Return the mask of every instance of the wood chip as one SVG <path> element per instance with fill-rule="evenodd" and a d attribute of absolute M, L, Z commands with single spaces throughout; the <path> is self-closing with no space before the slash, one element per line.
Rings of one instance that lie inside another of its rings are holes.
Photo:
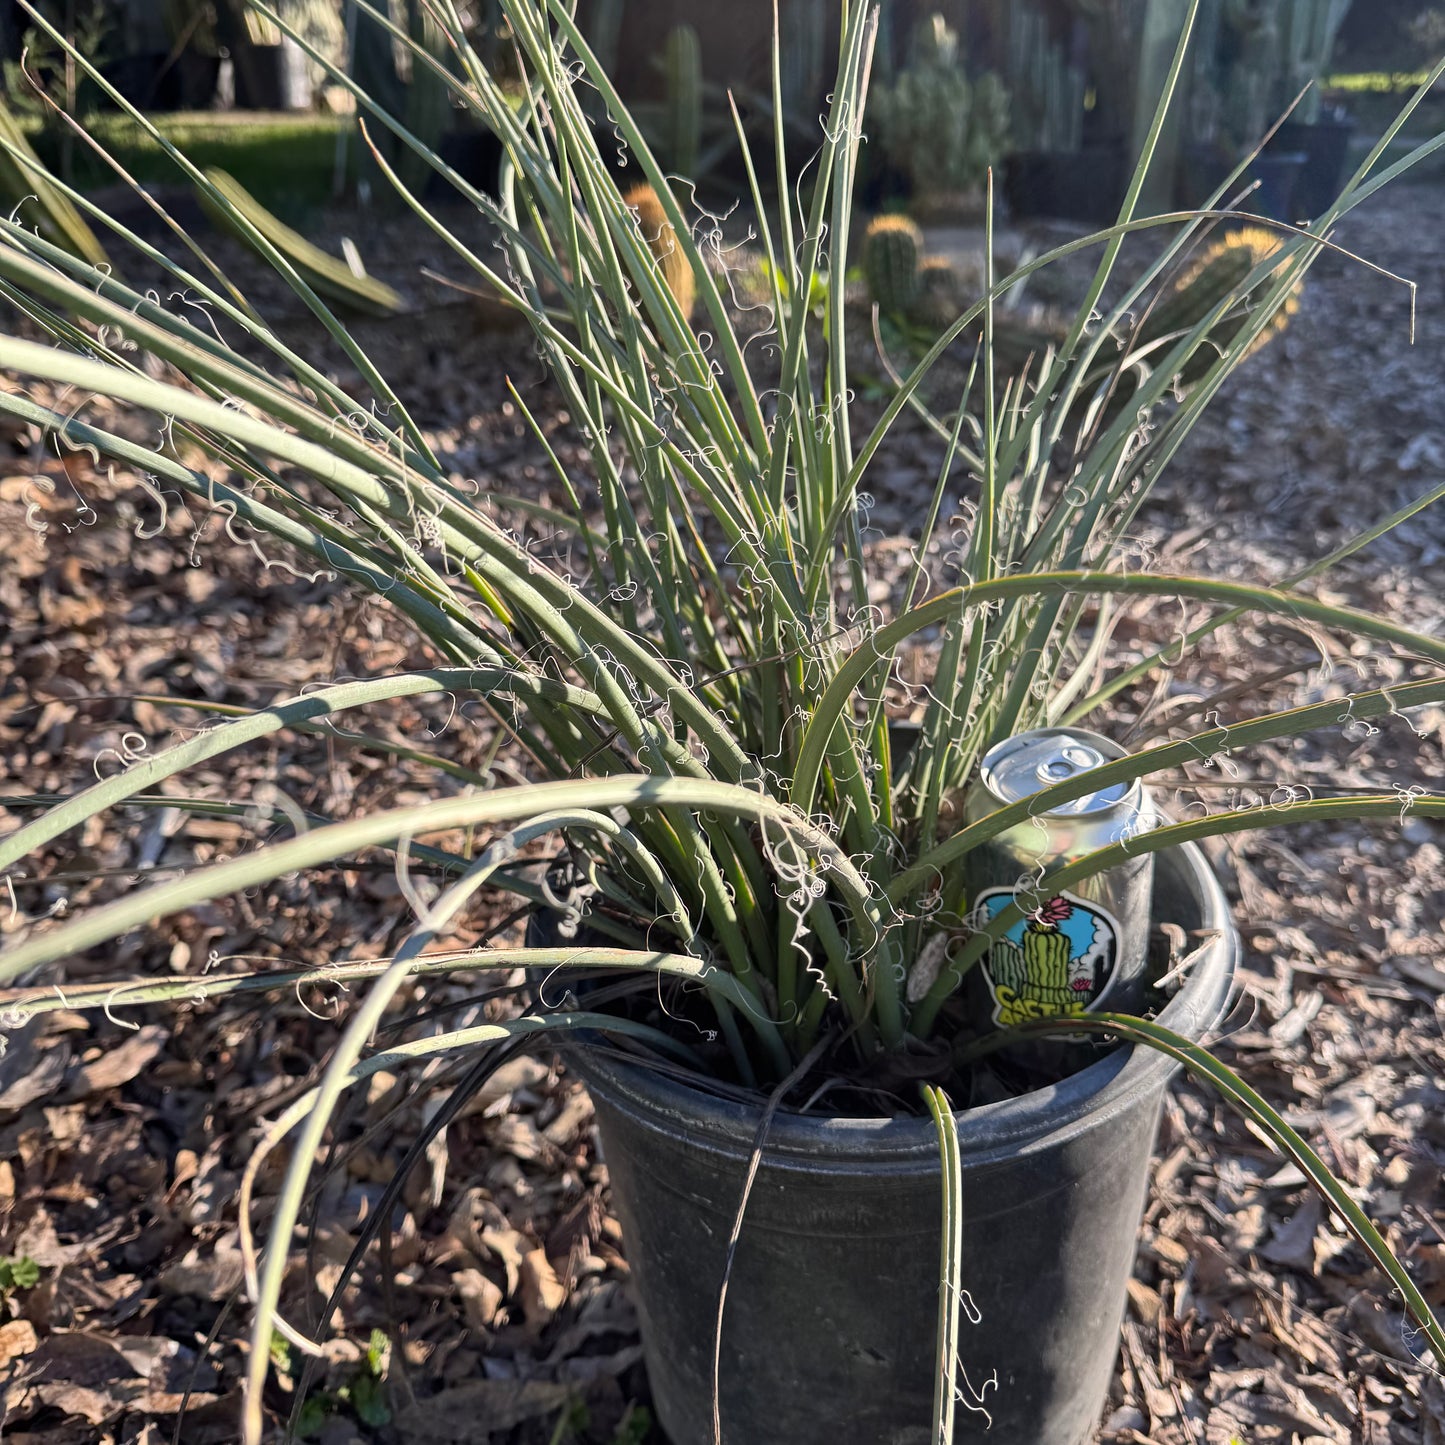
<path fill-rule="evenodd" d="M 565 1301 L 567 1292 L 541 1247 L 527 1252 L 521 1264 L 521 1284 L 519 1293 L 523 1314 L 530 1329 L 537 1331 L 548 1323 Z"/>

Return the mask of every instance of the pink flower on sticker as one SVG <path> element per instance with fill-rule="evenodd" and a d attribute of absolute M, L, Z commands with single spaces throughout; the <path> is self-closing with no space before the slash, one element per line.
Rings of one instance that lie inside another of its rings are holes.
<path fill-rule="evenodd" d="M 1056 896 L 1039 908 L 1034 915 L 1034 920 L 1044 927 L 1056 927 L 1072 915 L 1074 905 L 1061 896 Z"/>
<path fill-rule="evenodd" d="M 1074 980 L 1071 986 L 1074 991 L 1079 992 L 1088 992 L 1091 988 L 1091 981 L 1085 978 L 1081 977 Z"/>

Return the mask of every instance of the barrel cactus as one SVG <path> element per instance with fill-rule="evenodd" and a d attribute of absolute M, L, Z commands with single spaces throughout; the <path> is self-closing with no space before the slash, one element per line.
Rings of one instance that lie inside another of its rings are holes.
<path fill-rule="evenodd" d="M 1073 911 L 1066 899 L 1056 898 L 1043 906 L 1031 919 L 1024 932 L 1021 947 L 1027 978 L 1023 995 L 1039 1003 L 1051 1014 L 1063 1011 L 1076 1001 L 1069 980 L 1069 963 L 1072 951 L 1071 940 L 1058 926 Z"/>
<path fill-rule="evenodd" d="M 694 304 L 695 284 L 691 265 L 659 197 L 652 186 L 643 184 L 628 191 L 623 198 L 625 203 L 636 215 L 641 236 L 659 267 L 664 281 L 686 320 L 690 319 Z"/>
<path fill-rule="evenodd" d="M 870 295 L 884 313 L 897 316 L 907 315 L 919 298 L 921 285 L 920 262 L 923 246 L 922 233 L 912 219 L 899 215 L 886 215 L 875 218 L 866 229 L 863 242 L 862 266 Z"/>
<path fill-rule="evenodd" d="M 927 325 L 945 327 L 957 318 L 963 309 L 963 280 L 953 265 L 946 257 L 933 256 L 924 258 L 919 268 L 917 295 L 912 310 L 918 320 Z"/>

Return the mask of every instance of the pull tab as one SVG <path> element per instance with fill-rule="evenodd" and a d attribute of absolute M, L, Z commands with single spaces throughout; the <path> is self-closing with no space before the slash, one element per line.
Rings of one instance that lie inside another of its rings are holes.
<path fill-rule="evenodd" d="M 1036 776 L 1044 783 L 1058 783 L 1097 766 L 1103 761 L 1102 756 L 1093 749 L 1076 742 L 1065 746 L 1059 755 L 1040 764 L 1036 769 Z"/>

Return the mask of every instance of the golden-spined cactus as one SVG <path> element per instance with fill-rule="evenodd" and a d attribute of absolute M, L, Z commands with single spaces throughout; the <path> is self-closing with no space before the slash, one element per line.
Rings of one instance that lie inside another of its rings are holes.
<path fill-rule="evenodd" d="M 920 263 L 923 246 L 923 235 L 915 222 L 903 215 L 883 215 L 874 218 L 867 226 L 863 239 L 861 264 L 871 298 L 886 315 L 907 316 L 918 297 L 920 286 Z"/>
<path fill-rule="evenodd" d="M 651 185 L 643 184 L 630 189 L 623 197 L 624 202 L 636 215 L 640 233 L 661 271 L 664 281 L 685 319 L 690 320 L 695 302 L 695 281 L 691 265 L 659 197 Z"/>
<path fill-rule="evenodd" d="M 1187 333 L 1243 282 L 1252 270 L 1281 247 L 1281 237 L 1264 226 L 1249 225 L 1228 232 L 1213 242 L 1180 275 L 1165 298 L 1152 310 L 1140 329 L 1139 342 L 1147 342 Z M 1297 281 L 1283 304 L 1251 344 L 1247 354 L 1253 354 L 1282 332 L 1299 309 L 1303 279 Z M 1231 344 L 1247 319 L 1229 312 L 1208 334 L 1213 346 L 1201 347 L 1195 355 L 1206 370 L 1221 349 Z M 1185 369 L 1185 380 L 1194 380 L 1195 364 Z"/>
<path fill-rule="evenodd" d="M 950 324 L 963 310 L 964 281 L 954 266 L 945 256 L 925 257 L 919 268 L 917 295 L 913 310 L 919 321 L 942 328 Z"/>

